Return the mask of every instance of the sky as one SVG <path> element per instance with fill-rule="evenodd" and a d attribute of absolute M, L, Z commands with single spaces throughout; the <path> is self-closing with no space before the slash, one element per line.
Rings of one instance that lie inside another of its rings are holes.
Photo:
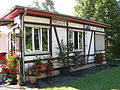
<path fill-rule="evenodd" d="M 74 15 L 74 11 L 75 1 L 77 0 L 53 0 L 54 2 L 55 10 L 60 13 L 62 14 L 71 15 L 73 16 Z M 31 5 L 33 0 L 1 0 L 0 5 L 0 17 L 1 17 L 10 10 L 13 6 L 17 5 L 26 6 Z M 45 1 L 43 0 L 36 0 L 39 1 Z"/>

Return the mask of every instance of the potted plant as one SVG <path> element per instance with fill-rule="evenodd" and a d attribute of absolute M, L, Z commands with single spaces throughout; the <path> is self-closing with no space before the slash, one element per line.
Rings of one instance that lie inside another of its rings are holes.
<path fill-rule="evenodd" d="M 39 76 L 44 73 L 45 68 L 44 70 L 45 65 L 43 64 L 41 60 L 36 60 L 34 64 L 33 65 L 28 67 L 27 70 L 26 74 L 29 76 L 30 83 L 36 83 L 37 77 L 38 76 Z"/>
<path fill-rule="evenodd" d="M 29 66 L 27 69 L 26 74 L 27 74 L 30 81 L 30 83 L 36 83 L 36 69 L 34 64 L 33 66 Z"/>
<path fill-rule="evenodd" d="M 107 58 L 101 54 L 103 53 L 98 53 L 97 55 L 96 53 L 95 60 L 96 65 L 97 64 L 101 64 L 104 60 L 104 58 Z"/>
<path fill-rule="evenodd" d="M 60 52 L 56 54 L 59 56 L 58 60 L 59 58 L 58 62 L 59 62 L 61 66 L 60 73 L 62 75 L 66 75 L 64 76 L 69 75 L 70 69 L 69 68 L 69 64 L 70 62 L 68 58 L 67 57 L 67 53 L 68 55 L 67 49 L 70 50 L 73 50 L 73 46 L 72 45 L 74 44 L 66 45 L 63 40 L 61 40 L 60 46 L 56 48 L 60 50 Z M 60 49 L 61 47 L 61 51 Z M 60 48 L 59 49 L 59 47 L 60 47 Z M 72 49 L 70 49 L 70 48 L 71 48 Z"/>

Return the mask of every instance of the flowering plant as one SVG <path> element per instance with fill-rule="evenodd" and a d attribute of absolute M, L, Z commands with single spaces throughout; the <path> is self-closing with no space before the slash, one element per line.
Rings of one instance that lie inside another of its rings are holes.
<path fill-rule="evenodd" d="M 30 66 L 28 70 L 29 71 L 27 71 L 29 76 L 38 76 L 44 73 L 44 66 L 42 65 L 32 65 L 34 66 Z"/>
<path fill-rule="evenodd" d="M 103 56 L 102 53 L 98 53 L 100 54 L 96 54 L 95 59 L 95 63 L 102 63 L 106 57 L 107 56 Z"/>
<path fill-rule="evenodd" d="M 54 65 L 53 67 L 53 61 L 50 60 L 52 59 L 48 59 L 46 63 L 43 63 L 42 60 L 38 59 L 34 61 L 36 62 L 33 63 L 33 65 L 29 66 L 28 67 L 26 71 L 26 74 L 29 76 L 40 76 L 41 74 L 45 74 L 49 76 L 53 75 L 52 74 L 53 69 Z"/>
<path fill-rule="evenodd" d="M 1 73 L 4 73 L 9 74 L 11 70 L 10 69 L 10 68 L 5 65 L 1 65 L 0 68 Z"/>
<path fill-rule="evenodd" d="M 54 72 L 53 73 L 54 65 L 53 59 L 54 61 L 54 59 L 51 55 L 49 59 L 48 59 L 46 64 L 45 65 L 45 74 L 49 76 L 51 76 Z"/>
<path fill-rule="evenodd" d="M 11 71 L 10 74 L 12 74 L 16 75 L 17 73 L 17 68 L 16 70 L 17 66 L 17 61 L 19 58 L 19 56 L 15 54 L 10 54 L 8 55 L 7 64 L 6 63 L 7 67 L 9 67 Z"/>
<path fill-rule="evenodd" d="M 17 73 L 18 73 L 16 68 L 17 66 L 17 61 L 19 57 L 18 55 L 14 54 L 9 54 L 8 57 L 6 65 L 1 65 L 0 68 L 2 73 L 5 73 L 11 75 L 17 75 Z"/>
<path fill-rule="evenodd" d="M 85 56 L 80 54 L 75 54 L 74 58 L 73 59 L 73 65 L 78 66 L 86 64 L 85 63 Z"/>
<path fill-rule="evenodd" d="M 44 67 L 45 67 L 43 63 L 42 64 L 41 60 L 36 60 L 34 64 L 33 62 L 33 65 L 29 66 L 28 67 L 26 71 L 26 74 L 29 76 L 38 76 L 43 73 L 44 73 Z"/>

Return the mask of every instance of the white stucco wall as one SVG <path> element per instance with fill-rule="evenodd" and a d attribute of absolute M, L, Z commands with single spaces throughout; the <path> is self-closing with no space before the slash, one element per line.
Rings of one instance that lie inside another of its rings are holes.
<path fill-rule="evenodd" d="M 58 45 L 56 37 L 54 30 L 54 28 L 52 28 L 52 51 L 53 57 L 56 57 L 58 55 L 55 53 L 59 52 L 59 50 L 55 48 L 59 46 Z M 67 32 L 66 28 L 59 28 L 57 27 L 56 29 L 58 34 L 59 40 L 60 42 L 63 38 L 63 40 L 65 43 L 66 45 L 67 41 Z"/>
<path fill-rule="evenodd" d="M 85 38 L 85 48 L 86 52 L 85 50 L 87 56 L 89 48 L 90 43 L 91 35 L 92 32 L 88 31 L 86 31 Z M 93 32 L 91 45 L 90 53 L 88 54 L 94 54 L 94 34 Z"/>
<path fill-rule="evenodd" d="M 8 35 L 3 33 L 0 33 L 1 37 L 0 38 L 0 52 L 8 52 Z"/>
<path fill-rule="evenodd" d="M 88 55 L 89 46 L 90 44 L 91 34 L 92 32 L 88 31 L 86 31 L 85 34 L 85 54 Z M 94 54 L 94 34 L 93 32 L 92 38 L 91 46 L 89 55 L 92 54 Z M 88 57 L 89 61 L 87 62 L 91 63 L 89 62 L 93 62 L 94 56 L 89 56 L 89 59 Z M 86 56 L 86 58 L 87 58 L 87 57 Z"/>
<path fill-rule="evenodd" d="M 0 41 L 0 52 L 8 52 L 8 47 L 9 49 L 8 45 L 9 47 L 8 42 L 9 42 L 8 39 L 8 33 L 12 31 L 11 30 L 10 27 L 4 26 L 0 26 L 0 36 L 1 34 Z"/>

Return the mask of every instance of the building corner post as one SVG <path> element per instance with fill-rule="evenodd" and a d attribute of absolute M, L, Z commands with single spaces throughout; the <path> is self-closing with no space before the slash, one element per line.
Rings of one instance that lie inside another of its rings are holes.
<path fill-rule="evenodd" d="M 22 34 L 22 37 L 20 39 L 20 46 L 21 54 L 20 67 L 20 74 L 23 76 L 24 80 L 25 83 L 25 73 L 24 60 L 25 49 L 24 44 L 24 17 L 27 13 L 27 9 L 24 8 L 24 11 L 23 16 L 22 14 L 20 20 L 21 18 L 21 27 L 20 34 Z"/>

